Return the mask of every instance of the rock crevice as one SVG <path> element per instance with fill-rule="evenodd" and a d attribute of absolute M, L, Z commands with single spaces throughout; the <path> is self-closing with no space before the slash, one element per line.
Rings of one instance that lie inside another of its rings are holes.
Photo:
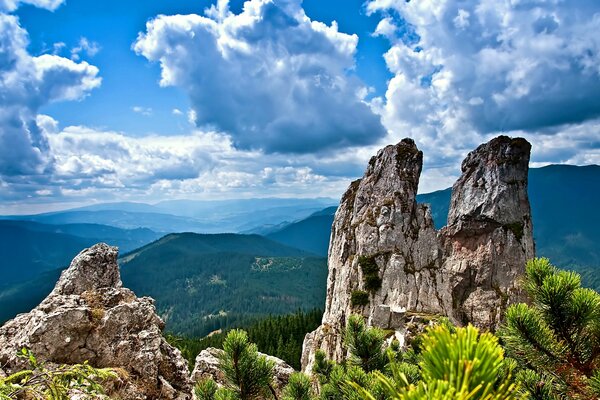
<path fill-rule="evenodd" d="M 302 362 L 305 370 L 310 370 L 316 350 L 321 349 L 332 359 L 340 361 L 345 353 L 341 340 L 341 333 L 349 315 L 353 313 L 363 314 L 370 325 L 396 330 L 400 336 L 406 333 L 405 322 L 418 315 L 422 318 L 446 316 L 456 324 L 472 323 L 485 329 L 496 329 L 506 305 L 521 299 L 516 278 L 523 273 L 526 261 L 534 256 L 531 215 L 527 191 L 527 173 L 531 146 L 525 139 L 500 136 L 470 152 L 462 164 L 462 175 L 453 186 L 448 225 L 439 231 L 435 230 L 429 206 L 416 203 L 416 198 L 423 156 L 410 138 L 381 150 L 370 160 L 363 178 L 352 183 L 344 195 L 333 222 L 328 261 L 329 270 L 326 305 L 322 325 L 305 338 Z M 371 259 L 376 265 L 376 276 L 366 276 L 360 260 Z M 377 285 L 368 284 L 377 281 Z"/>

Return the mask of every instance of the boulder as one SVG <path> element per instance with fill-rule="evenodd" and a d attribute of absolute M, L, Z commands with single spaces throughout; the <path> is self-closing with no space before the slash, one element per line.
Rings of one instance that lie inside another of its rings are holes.
<path fill-rule="evenodd" d="M 122 368 L 130 376 L 110 395 L 133 400 L 150 399 L 184 400 L 192 398 L 192 387 L 186 362 L 178 350 L 169 345 L 161 335 L 164 324 L 156 313 L 153 299 L 146 297 L 139 298 L 130 290 L 122 287 L 117 260 L 118 249 L 101 243 L 76 255 L 68 269 L 64 271 L 51 294 L 31 312 L 19 315 L 0 328 L 0 364 L 9 374 L 27 367 L 26 361 L 16 356 L 18 351 L 24 347 L 29 348 L 40 361 L 58 364 L 75 364 L 87 361 L 94 367 Z"/>

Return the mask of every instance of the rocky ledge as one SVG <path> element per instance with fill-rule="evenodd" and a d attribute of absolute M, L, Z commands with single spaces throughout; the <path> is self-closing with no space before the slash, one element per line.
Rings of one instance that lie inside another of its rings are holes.
<path fill-rule="evenodd" d="M 333 223 L 328 261 L 329 270 L 325 311 L 321 326 L 305 338 L 302 362 L 304 369 L 310 371 L 316 350 L 321 349 L 332 359 L 340 361 L 345 353 L 342 343 L 342 331 L 350 314 L 355 313 L 363 315 L 370 325 L 392 330 L 401 343 L 412 331 L 443 315 L 458 325 L 470 323 L 485 329 L 495 329 L 501 321 L 501 315 L 509 304 L 521 298 L 516 278 L 523 273 L 526 261 L 534 256 L 531 215 L 527 191 L 528 164 L 531 146 L 525 139 L 500 136 L 480 146 L 468 155 L 462 164 L 462 175 L 453 187 L 447 226 L 439 231 L 435 230 L 429 206 L 416 203 L 416 198 L 423 156 L 410 138 L 384 148 L 371 159 L 363 178 L 352 183 L 342 198 Z"/>
<path fill-rule="evenodd" d="M 27 368 L 26 361 L 16 356 L 19 350 L 24 347 L 30 349 L 40 361 L 59 364 L 75 364 L 89 361 L 90 365 L 101 368 L 105 367 L 120 368 L 127 372 L 128 377 L 119 385 L 108 389 L 111 397 L 135 400 L 149 399 L 186 400 L 192 398 L 192 384 L 189 378 L 187 364 L 178 350 L 168 344 L 161 334 L 164 324 L 156 313 L 153 299 L 146 297 L 139 298 L 130 290 L 122 287 L 117 259 L 118 249 L 104 244 L 97 244 L 76 256 L 68 269 L 64 271 L 51 294 L 29 313 L 19 315 L 0 328 L 0 364 L 8 374 Z"/>

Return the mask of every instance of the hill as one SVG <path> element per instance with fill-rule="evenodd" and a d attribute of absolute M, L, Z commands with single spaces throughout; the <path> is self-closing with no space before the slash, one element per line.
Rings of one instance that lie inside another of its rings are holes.
<path fill-rule="evenodd" d="M 266 237 L 275 241 L 320 255 L 327 256 L 330 233 L 334 215 L 337 207 L 329 207 L 313 214 L 307 218 L 288 225 L 274 232 L 267 234 Z"/>
<path fill-rule="evenodd" d="M 154 298 L 160 315 L 165 319 L 169 332 L 191 336 L 203 336 L 218 329 L 242 325 L 269 314 L 285 314 L 301 309 L 310 309 L 322 306 L 325 298 L 325 288 L 327 272 L 326 260 L 313 254 L 286 246 L 257 235 L 219 234 L 213 235 L 185 233 L 168 235 L 157 241 L 121 257 L 120 261 L 122 278 L 125 285 L 135 291 L 137 295 L 146 295 Z"/>
<path fill-rule="evenodd" d="M 8 284 L 37 277 L 41 272 L 67 266 L 73 257 L 84 248 L 94 244 L 95 239 L 83 238 L 67 234 L 30 230 L 17 224 L 8 224 L 0 223 L 0 254 L 2 258 L 0 268 L 3 284 Z"/>
<path fill-rule="evenodd" d="M 126 230 L 113 227 L 95 224 L 77 224 L 49 225 L 30 221 L 0 220 L 0 256 L 3 260 L 0 269 L 5 284 L 27 280 L 35 277 L 41 272 L 68 266 L 72 258 L 83 249 L 99 242 L 104 242 L 117 246 L 124 251 L 130 251 L 159 238 L 161 234 L 145 229 Z"/>
<path fill-rule="evenodd" d="M 4 283 L 0 284 L 0 325 L 20 313 L 28 312 L 40 303 L 52 290 L 58 280 L 62 269 L 56 269 L 48 271 L 41 272 L 34 278 L 22 282 L 14 283 Z"/>

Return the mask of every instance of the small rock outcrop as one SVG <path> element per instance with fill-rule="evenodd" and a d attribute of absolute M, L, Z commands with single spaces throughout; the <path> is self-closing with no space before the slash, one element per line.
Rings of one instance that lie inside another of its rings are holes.
<path fill-rule="evenodd" d="M 195 366 L 191 376 L 193 382 L 196 383 L 204 379 L 211 378 L 220 386 L 225 385 L 225 379 L 223 374 L 219 367 L 219 356 L 223 354 L 223 350 L 214 348 L 209 348 L 200 352 L 196 358 L 195 362 Z M 295 370 L 281 359 L 261 353 L 258 353 L 274 363 L 274 388 L 277 394 L 281 394 L 284 388 L 287 384 L 290 376 Z"/>
<path fill-rule="evenodd" d="M 485 329 L 496 329 L 507 304 L 521 299 L 516 278 L 523 273 L 526 261 L 534 256 L 531 215 L 527 192 L 527 179 L 530 145 L 525 139 L 500 136 L 472 151 L 462 163 L 462 175 L 454 186 L 447 226 L 439 231 L 435 230 L 429 206 L 416 203 L 416 198 L 423 156 L 410 138 L 384 148 L 371 159 L 363 178 L 352 183 L 342 198 L 333 223 L 328 261 L 329 270 L 325 311 L 321 326 L 305 337 L 302 364 L 304 369 L 310 371 L 316 350 L 321 349 L 331 358 L 340 361 L 346 353 L 342 343 L 342 332 L 350 313 L 363 314 L 369 325 L 396 331 L 396 336 L 401 342 L 410 331 L 440 316 L 446 316 L 456 324 L 471 323 Z"/>
<path fill-rule="evenodd" d="M 76 256 L 68 269 L 64 271 L 51 294 L 29 313 L 19 315 L 0 328 L 0 363 L 8 374 L 27 368 L 26 361 L 15 356 L 22 347 L 29 348 L 40 361 L 59 364 L 74 364 L 89 361 L 91 366 L 121 368 L 129 375 L 110 395 L 133 400 L 152 399 L 183 400 L 192 399 L 192 388 L 186 363 L 179 351 L 168 344 L 161 335 L 164 324 L 156 313 L 153 299 L 146 297 L 139 298 L 130 290 L 122 287 L 117 260 L 118 249 L 101 243 L 97 244 Z"/>

